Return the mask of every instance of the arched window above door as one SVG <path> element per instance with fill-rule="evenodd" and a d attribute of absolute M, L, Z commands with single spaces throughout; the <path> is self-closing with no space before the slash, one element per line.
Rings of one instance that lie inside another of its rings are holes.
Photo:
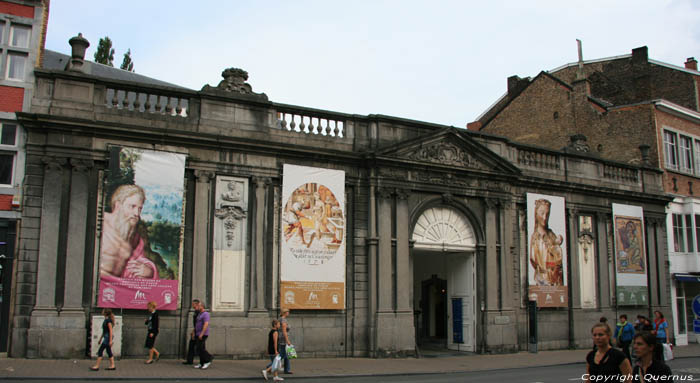
<path fill-rule="evenodd" d="M 414 248 L 429 250 L 456 251 L 468 251 L 475 250 L 476 242 L 475 234 L 471 225 L 464 215 L 459 211 L 449 207 L 436 207 L 425 210 L 417 221 L 413 231 L 412 240 L 415 241 Z"/>

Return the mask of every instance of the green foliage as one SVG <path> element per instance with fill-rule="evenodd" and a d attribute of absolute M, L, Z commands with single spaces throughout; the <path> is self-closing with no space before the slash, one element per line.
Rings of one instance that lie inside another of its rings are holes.
<path fill-rule="evenodd" d="M 106 36 L 100 39 L 97 49 L 94 56 L 95 62 L 110 66 L 113 66 L 114 54 L 115 51 L 112 47 L 112 40 Z"/>
<path fill-rule="evenodd" d="M 109 208 L 109 202 L 114 192 L 119 186 L 127 184 L 131 185 L 136 183 L 135 182 L 134 164 L 142 158 L 139 153 L 126 148 L 121 148 L 119 155 L 119 170 L 116 172 L 111 172 L 108 174 L 106 188 L 106 204 Z"/>
<path fill-rule="evenodd" d="M 148 223 L 148 233 L 150 241 L 155 243 L 172 252 L 179 248 L 180 226 L 164 221 L 160 221 L 156 220 Z"/>
<path fill-rule="evenodd" d="M 126 70 L 130 72 L 134 72 L 134 64 L 131 57 L 130 49 L 128 49 L 126 53 L 124 55 L 123 61 L 120 68 L 124 70 Z"/>

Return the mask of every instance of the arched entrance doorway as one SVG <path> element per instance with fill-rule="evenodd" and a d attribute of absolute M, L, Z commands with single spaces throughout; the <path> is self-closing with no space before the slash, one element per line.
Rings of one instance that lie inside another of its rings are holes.
<path fill-rule="evenodd" d="M 445 348 L 462 351 L 475 351 L 476 301 L 475 255 L 476 239 L 472 225 L 462 213 L 452 207 L 441 206 L 426 209 L 415 223 L 412 236 L 414 243 L 411 259 L 413 272 L 413 305 L 415 312 L 416 342 L 424 348 Z"/>

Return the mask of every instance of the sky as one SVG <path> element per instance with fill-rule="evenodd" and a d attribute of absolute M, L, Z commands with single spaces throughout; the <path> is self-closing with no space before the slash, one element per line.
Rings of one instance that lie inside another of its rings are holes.
<path fill-rule="evenodd" d="M 463 128 L 505 94 L 508 76 L 532 77 L 578 59 L 576 39 L 582 40 L 584 60 L 630 54 L 633 48 L 648 46 L 650 58 L 682 67 L 688 57 L 700 58 L 700 0 L 613 0 L 563 1 L 559 0 L 419 1 L 406 0 L 304 1 L 221 1 L 147 0 L 135 1 L 53 0 L 50 7 L 46 48 L 70 55 L 69 39 L 80 32 L 91 42 L 86 57 L 92 60 L 100 38 L 109 36 L 115 48 L 115 67 L 119 66 L 126 51 L 130 48 L 137 73 L 196 90 L 207 84 L 218 85 L 223 69 L 234 67 L 246 70 L 254 92 L 264 93 L 274 102 L 360 115 L 379 114 Z"/>

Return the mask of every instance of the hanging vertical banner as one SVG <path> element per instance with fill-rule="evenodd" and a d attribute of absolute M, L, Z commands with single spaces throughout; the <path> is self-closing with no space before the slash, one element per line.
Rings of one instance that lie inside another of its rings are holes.
<path fill-rule="evenodd" d="M 537 302 L 537 307 L 568 307 L 567 267 L 565 209 L 565 200 L 561 197 L 527 193 L 528 227 L 528 260 L 529 300 Z"/>
<path fill-rule="evenodd" d="M 615 242 L 615 257 L 617 288 L 617 305 L 648 305 L 647 270 L 647 262 L 646 258 L 643 219 L 643 208 L 636 206 L 617 204 L 612 204 L 613 214 L 613 227 Z"/>
<path fill-rule="evenodd" d="M 298 166 L 285 164 L 283 170 L 281 243 L 280 296 L 280 304 L 282 308 L 295 309 L 345 309 L 345 248 L 345 184 L 343 171 Z"/>
<path fill-rule="evenodd" d="M 158 309 L 173 310 L 177 308 L 179 289 L 178 280 L 182 246 L 183 206 L 185 156 L 180 154 L 129 148 L 113 147 L 110 153 L 109 169 L 105 183 L 104 206 L 99 244 L 99 280 L 98 307 L 145 309 L 148 301 L 156 301 Z"/>

